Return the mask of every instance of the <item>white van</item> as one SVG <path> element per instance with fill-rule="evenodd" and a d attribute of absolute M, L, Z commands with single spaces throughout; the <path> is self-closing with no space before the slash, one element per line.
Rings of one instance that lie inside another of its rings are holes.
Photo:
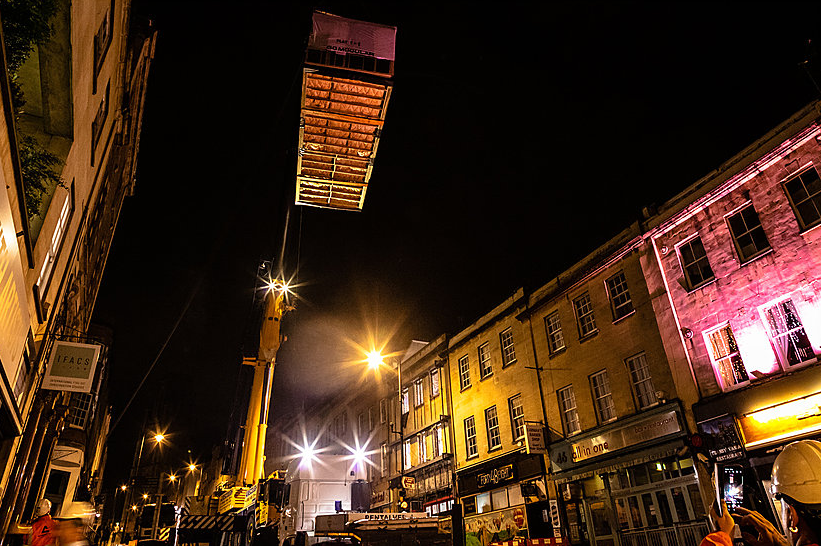
<path fill-rule="evenodd" d="M 289 464 L 286 472 L 282 514 L 279 527 L 280 545 L 293 545 L 298 532 L 305 532 L 308 538 L 306 544 L 314 544 L 315 519 L 317 515 L 333 514 L 337 512 L 337 502 L 340 503 L 339 511 L 351 511 L 351 484 L 360 479 L 365 480 L 367 472 L 362 463 L 355 465 L 351 457 L 347 456 L 319 454 L 309 460 L 296 459 Z"/>

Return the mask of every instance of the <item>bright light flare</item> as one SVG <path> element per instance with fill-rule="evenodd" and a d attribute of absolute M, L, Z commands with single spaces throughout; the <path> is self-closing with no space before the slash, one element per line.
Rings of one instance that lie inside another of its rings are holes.
<path fill-rule="evenodd" d="M 147 500 L 149 495 L 145 493 L 142 496 L 143 499 L 146 500 Z"/>
<path fill-rule="evenodd" d="M 372 350 L 366 354 L 366 360 L 369 367 L 373 370 L 378 370 L 384 363 L 384 358 L 380 351 Z"/>
<path fill-rule="evenodd" d="M 299 464 L 300 468 L 305 468 L 310 467 L 313 461 L 317 460 L 316 453 L 313 448 L 313 445 L 306 445 L 299 448 L 300 452 L 299 456 L 301 460 Z"/>
<path fill-rule="evenodd" d="M 158 433 L 153 436 L 153 440 L 159 444 L 163 442 L 166 438 L 166 436 L 162 433 Z"/>
<path fill-rule="evenodd" d="M 188 465 L 188 469 L 190 472 L 194 472 L 196 469 L 197 471 L 197 465 L 193 463 L 191 463 Z"/>
<path fill-rule="evenodd" d="M 120 488 L 122 491 L 126 491 L 127 489 L 127 485 L 123 484 L 125 485 L 121 485 Z"/>
<path fill-rule="evenodd" d="M 132 505 L 131 509 L 133 510 L 131 511 L 137 511 L 138 507 L 137 505 Z"/>
<path fill-rule="evenodd" d="M 168 477 L 169 481 L 173 483 L 174 482 L 176 481 L 177 477 L 175 474 L 170 474 Z"/>

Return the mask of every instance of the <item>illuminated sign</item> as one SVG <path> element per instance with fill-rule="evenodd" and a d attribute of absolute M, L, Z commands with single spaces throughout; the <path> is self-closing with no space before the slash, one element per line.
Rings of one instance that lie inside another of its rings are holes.
<path fill-rule="evenodd" d="M 547 453 L 544 437 L 543 428 L 540 422 L 525 422 L 525 430 L 526 452 L 529 454 L 534 453 L 539 454 L 543 454 Z"/>
<path fill-rule="evenodd" d="M 477 485 L 481 487 L 489 485 L 496 485 L 502 482 L 512 480 L 514 476 L 513 465 L 511 464 L 505 466 L 493 469 L 489 472 L 484 474 L 477 474 Z"/>
<path fill-rule="evenodd" d="M 616 428 L 592 437 L 574 439 L 569 445 L 565 444 L 550 450 L 551 462 L 558 466 L 560 470 L 568 467 L 568 463 L 575 463 L 614 452 L 624 448 L 683 431 L 676 411 L 669 411 L 664 413 L 646 418 L 627 426 Z"/>
<path fill-rule="evenodd" d="M 801 435 L 821 430 L 821 393 L 815 393 L 767 407 L 746 414 L 738 420 L 747 448 L 765 445 Z"/>
<path fill-rule="evenodd" d="M 52 349 L 46 374 L 43 381 L 42 388 L 46 389 L 87 393 L 91 391 L 96 366 L 100 351 L 100 345 L 78 343 L 63 341 L 56 341 Z"/>

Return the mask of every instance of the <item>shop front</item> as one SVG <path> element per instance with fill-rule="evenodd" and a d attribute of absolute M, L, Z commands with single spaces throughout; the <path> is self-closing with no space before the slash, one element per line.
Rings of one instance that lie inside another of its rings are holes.
<path fill-rule="evenodd" d="M 466 542 L 467 546 L 487 546 L 492 542 L 511 540 L 515 537 L 530 538 L 552 536 L 546 492 L 544 456 L 514 452 L 467 468 L 457 473 L 458 491 L 463 508 Z"/>
<path fill-rule="evenodd" d="M 779 526 L 780 503 L 771 494 L 771 473 L 774 460 L 785 446 L 800 439 L 821 439 L 821 369 L 817 366 L 800 370 L 789 375 L 770 379 L 763 383 L 697 404 L 693 408 L 708 456 L 714 461 L 719 473 L 720 493 L 730 505 L 735 503 L 760 512 Z"/>
<path fill-rule="evenodd" d="M 563 513 L 563 531 L 574 546 L 639 546 L 649 544 L 668 546 L 696 546 L 708 532 L 705 507 L 700 492 L 693 460 L 686 454 L 684 439 L 686 431 L 679 403 L 670 403 L 612 425 L 550 445 L 551 477 L 556 484 Z"/>

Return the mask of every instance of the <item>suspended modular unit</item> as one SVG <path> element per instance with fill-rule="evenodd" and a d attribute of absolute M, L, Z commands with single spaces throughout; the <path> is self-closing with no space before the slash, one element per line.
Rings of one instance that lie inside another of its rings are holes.
<path fill-rule="evenodd" d="M 321 12 L 314 12 L 312 33 L 310 37 L 303 70 L 295 203 L 338 210 L 362 210 L 392 87 L 396 28 L 348 19 Z"/>

